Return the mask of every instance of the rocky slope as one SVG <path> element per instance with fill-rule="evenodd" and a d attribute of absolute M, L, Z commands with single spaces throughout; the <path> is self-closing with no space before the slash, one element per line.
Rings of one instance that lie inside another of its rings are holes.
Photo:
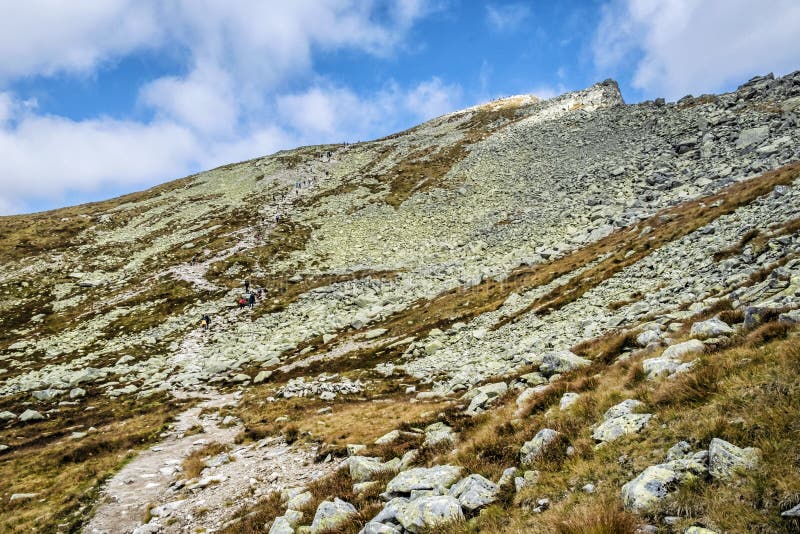
<path fill-rule="evenodd" d="M 750 447 L 758 435 L 755 420 L 722 425 L 709 435 L 679 436 L 684 444 L 648 465 L 611 458 L 609 450 L 665 445 L 688 412 L 700 414 L 739 386 L 703 390 L 689 403 L 665 401 L 666 389 L 723 364 L 716 360 L 744 348 L 793 354 L 800 301 L 800 73 L 754 78 L 732 93 L 626 105 L 613 80 L 545 101 L 519 96 L 456 112 L 383 139 L 359 144 L 306 147 L 219 168 L 115 200 L 44 213 L 0 219 L 0 449 L 2 530 L 103 531 L 175 532 L 224 529 L 283 532 L 312 531 L 420 532 L 430 529 L 582 532 L 557 521 L 597 501 L 621 531 L 645 528 L 680 531 L 694 523 L 731 532 L 740 527 L 694 506 L 668 508 L 676 489 L 728 480 L 744 468 L 761 475 L 787 451 L 740 449 L 723 438 L 750 438 L 736 445 Z M 800 477 L 795 464 L 783 482 L 764 480 L 760 509 L 766 518 L 747 527 L 788 531 L 798 525 L 781 513 L 800 502 Z M 574 482 L 610 460 L 620 472 L 603 479 L 595 474 L 579 500 Z M 739 356 L 751 364 L 752 384 L 768 372 L 757 355 Z M 258 297 L 253 307 L 237 307 L 245 279 Z M 369 444 L 389 432 L 366 456 L 346 444 Z M 492 523 L 497 508 L 512 517 L 506 524 Z M 497 431 L 506 436 L 502 446 L 483 439 Z M 134 449 L 146 445 L 154 449 L 130 463 Z M 791 436 L 799 421 L 788 415 L 785 429 Z M 675 423 L 652 430 L 672 413 Z M 207 331 L 199 323 L 206 313 L 212 321 Z M 574 401 L 581 416 L 566 416 Z"/>

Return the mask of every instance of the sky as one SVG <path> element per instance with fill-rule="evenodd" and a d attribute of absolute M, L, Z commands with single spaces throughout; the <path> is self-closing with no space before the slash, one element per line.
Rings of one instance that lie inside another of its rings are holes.
<path fill-rule="evenodd" d="M 773 72 L 778 76 L 800 69 L 800 0 L 511 0 L 55 0 L 0 0 L 0 215 L 33 212 L 113 197 L 221 165 L 303 145 L 374 139 L 434 117 L 498 97 L 527 93 L 547 98 L 610 78 L 616 79 L 628 104 L 662 96 L 673 101 L 685 95 L 729 91 L 752 76 Z"/>

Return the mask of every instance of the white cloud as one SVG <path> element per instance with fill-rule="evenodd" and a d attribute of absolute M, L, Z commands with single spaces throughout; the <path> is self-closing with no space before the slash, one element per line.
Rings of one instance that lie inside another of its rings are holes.
<path fill-rule="evenodd" d="M 0 22 L 0 81 L 18 76 L 49 75 L 61 72 L 77 72 L 88 73 L 100 63 L 139 48 L 152 46 L 160 42 L 162 30 L 156 17 L 151 3 L 134 0 L 79 0 L 65 1 L 28 0 L 5 6 Z"/>
<path fill-rule="evenodd" d="M 6 11 L 0 21 L 0 124 L 0 213 L 15 211 L 33 198 L 60 198 L 67 192 L 144 186 L 223 163 L 245 159 L 306 142 L 366 138 L 383 132 L 398 112 L 424 118 L 449 106 L 447 91 L 458 97 L 458 90 L 435 79 L 404 92 L 393 86 L 368 97 L 359 97 L 348 87 L 320 84 L 313 67 L 315 54 L 346 49 L 383 57 L 402 49 L 409 28 L 436 7 L 431 0 L 399 0 L 389 3 L 378 0 L 294 0 L 290 2 L 235 0 L 74 0 L 70 2 L 31 0 Z M 152 80 L 140 87 L 138 103 L 142 111 L 153 111 L 153 118 L 144 122 L 98 117 L 81 121 L 37 113 L 35 103 L 16 99 L 1 89 L 22 77 L 69 75 L 91 76 L 101 67 L 145 48 L 186 60 L 186 71 Z"/>
<path fill-rule="evenodd" d="M 405 91 L 394 83 L 368 97 L 360 97 L 348 88 L 326 85 L 318 85 L 302 92 L 283 95 L 277 99 L 278 112 L 286 127 L 308 134 L 317 135 L 328 141 L 347 139 L 351 141 L 362 140 L 371 136 L 389 134 L 393 129 L 408 126 L 403 120 L 423 121 L 455 110 L 461 100 L 461 88 L 456 85 L 448 85 L 435 77 Z"/>
<path fill-rule="evenodd" d="M 497 31 L 507 31 L 514 30 L 520 27 L 531 14 L 529 6 L 521 3 L 515 3 L 513 4 L 491 4 L 486 6 L 486 11 L 487 21 L 490 27 Z"/>
<path fill-rule="evenodd" d="M 633 65 L 633 85 L 649 96 L 664 96 L 674 99 L 689 93 L 696 94 L 722 90 L 753 75 L 769 72 L 784 73 L 800 68 L 800 3 L 793 0 L 772 0 L 764 2 L 753 2 L 749 0 L 615 0 L 605 6 L 594 42 L 594 58 L 596 67 L 607 72 Z"/>
<path fill-rule="evenodd" d="M 445 84 L 439 78 L 435 77 L 430 80 L 421 83 L 408 94 L 405 99 L 405 105 L 408 110 L 416 115 L 419 120 L 426 120 L 455 110 L 461 97 L 461 90 L 459 86 Z"/>

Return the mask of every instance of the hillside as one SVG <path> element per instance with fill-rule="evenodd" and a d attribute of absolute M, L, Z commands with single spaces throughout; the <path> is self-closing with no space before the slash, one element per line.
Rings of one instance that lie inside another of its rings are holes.
<path fill-rule="evenodd" d="M 305 147 L 218 168 L 113 200 L 0 220 L 0 531 L 17 532 L 488 532 L 792 532 L 799 528 L 800 342 L 800 83 L 800 71 L 780 78 L 756 77 L 732 93 L 626 105 L 613 80 L 547 100 L 522 95 L 442 116 L 398 134 L 365 143 Z M 239 306 L 248 282 L 254 305 Z"/>

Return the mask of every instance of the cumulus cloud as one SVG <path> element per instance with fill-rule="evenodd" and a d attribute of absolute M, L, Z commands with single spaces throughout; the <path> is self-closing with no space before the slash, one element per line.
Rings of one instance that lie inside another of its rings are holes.
<path fill-rule="evenodd" d="M 457 90 L 435 79 L 403 92 L 393 86 L 368 97 L 359 97 L 349 88 L 320 82 L 314 72 L 314 56 L 319 52 L 351 50 L 379 57 L 389 56 L 402 48 L 409 28 L 436 7 L 430 0 L 363 1 L 357 0 L 255 2 L 244 0 L 126 0 L 55 2 L 32 0 L 7 11 L 0 20 L 0 134 L 0 214 L 19 210 L 32 198 L 61 198 L 66 192 L 145 186 L 215 165 L 250 158 L 304 142 L 360 138 L 382 133 L 391 114 L 401 109 L 417 118 L 449 107 L 447 91 L 456 96 Z M 151 118 L 145 121 L 117 120 L 103 116 L 82 120 L 37 113 L 35 107 L 2 89 L 22 77 L 65 75 L 91 76 L 103 66 L 145 49 L 168 53 L 184 62 L 186 71 L 151 80 L 139 88 L 138 106 Z M 293 88 L 311 84 L 305 91 Z"/>
<path fill-rule="evenodd" d="M 486 20 L 490 27 L 496 31 L 509 31 L 517 29 L 531 14 L 529 6 L 521 3 L 515 3 L 513 4 L 491 4 L 486 6 Z"/>
<path fill-rule="evenodd" d="M 4 57 L 0 65 L 0 81 L 19 76 L 49 75 L 61 72 L 77 72 L 88 73 L 101 62 L 140 48 L 152 46 L 161 41 L 163 27 L 157 19 L 152 2 L 133 0 L 79 0 L 69 1 L 27 0 L 6 6 L 0 19 L 0 56 Z"/>
<path fill-rule="evenodd" d="M 800 3 L 793 0 L 770 0 L 762 3 L 746 0 L 614 0 L 606 6 L 594 40 L 594 62 L 601 71 L 610 72 L 633 66 L 632 84 L 649 96 L 664 96 L 675 99 L 689 93 L 697 94 L 722 90 L 753 75 L 769 72 L 784 73 L 800 68 Z"/>
<path fill-rule="evenodd" d="M 329 85 L 317 85 L 302 92 L 283 95 L 277 99 L 277 107 L 281 118 L 288 128 L 320 136 L 326 141 L 344 139 L 352 141 L 364 139 L 377 132 L 386 133 L 394 129 L 408 126 L 403 120 L 423 121 L 455 110 L 461 102 L 461 86 L 445 84 L 438 78 L 434 77 L 405 90 L 393 82 L 382 90 L 366 97 L 361 97 L 348 88 Z"/>

